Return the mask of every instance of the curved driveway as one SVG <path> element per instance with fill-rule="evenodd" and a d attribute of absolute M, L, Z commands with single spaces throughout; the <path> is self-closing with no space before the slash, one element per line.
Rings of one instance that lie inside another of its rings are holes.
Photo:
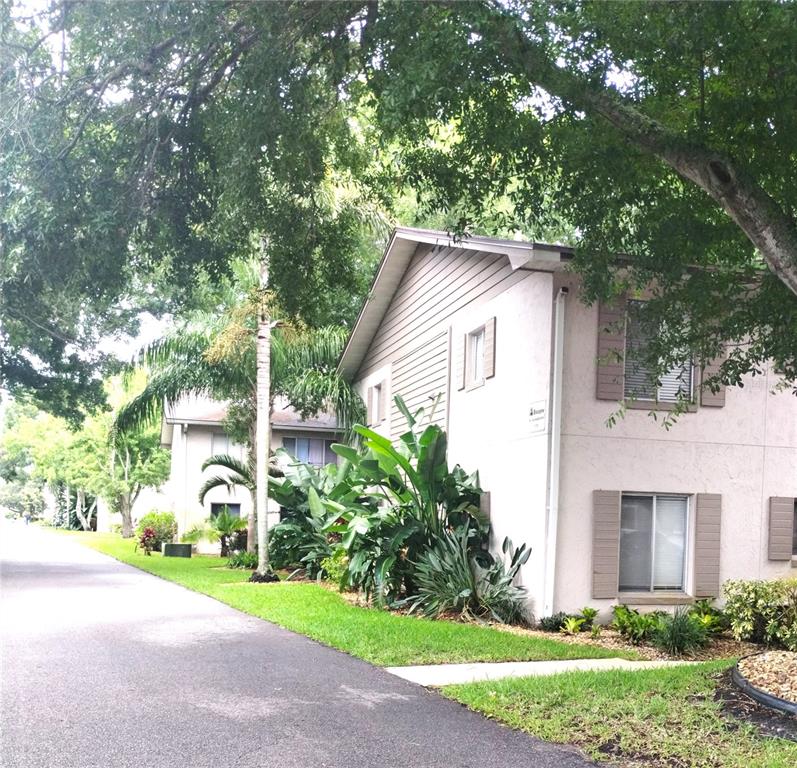
<path fill-rule="evenodd" d="M 2 718 L 0 722 L 0 764 L 5 768 L 353 768 L 379 767 L 582 768 L 591 764 L 569 749 L 546 744 L 501 726 L 435 694 L 359 660 L 140 571 L 48 532 L 3 521 L 0 531 L 0 628 Z"/>

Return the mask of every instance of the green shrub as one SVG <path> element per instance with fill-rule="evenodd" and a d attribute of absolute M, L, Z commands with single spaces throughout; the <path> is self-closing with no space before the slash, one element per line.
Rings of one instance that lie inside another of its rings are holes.
<path fill-rule="evenodd" d="M 631 643 L 637 645 L 649 639 L 656 628 L 663 612 L 642 613 L 625 605 L 618 605 L 613 608 L 614 621 L 612 625 L 622 636 L 627 638 Z"/>
<path fill-rule="evenodd" d="M 151 529 L 154 533 L 154 537 L 151 541 L 151 549 L 160 550 L 163 543 L 171 543 L 177 535 L 177 524 L 174 514 L 170 512 L 164 512 L 152 511 L 143 516 L 138 522 L 135 530 L 136 536 L 140 539 L 146 529 Z"/>
<path fill-rule="evenodd" d="M 767 644 L 781 645 L 790 650 L 797 651 L 797 579 L 768 581 L 762 580 L 736 580 L 725 582 L 723 591 L 726 598 L 725 613 L 734 636 L 738 639 Z"/>
<path fill-rule="evenodd" d="M 241 552 L 236 552 L 229 557 L 227 564 L 229 568 L 252 569 L 256 569 L 258 562 L 258 557 L 256 552 L 239 551 Z"/>
<path fill-rule="evenodd" d="M 729 626 L 727 618 L 724 612 L 718 608 L 712 605 L 712 599 L 702 599 L 696 601 L 689 609 L 689 614 L 703 626 L 709 635 L 715 635 L 727 630 Z"/>
<path fill-rule="evenodd" d="M 564 612 L 559 612 L 550 616 L 542 617 L 539 621 L 539 626 L 543 631 L 552 632 L 558 632 L 560 631 L 569 615 Z"/>
<path fill-rule="evenodd" d="M 445 532 L 429 550 L 422 554 L 415 568 L 414 576 L 418 593 L 401 602 L 410 605 L 410 610 L 418 610 L 430 618 L 454 611 L 466 619 L 491 618 L 503 623 L 519 622 L 524 616 L 526 596 L 524 588 L 512 584 L 519 569 L 528 559 L 530 552 L 525 545 L 516 550 L 509 539 L 504 539 L 503 552 L 510 556 L 510 566 L 506 569 L 501 559 L 486 568 L 480 566 L 470 552 L 467 528 L 456 532 Z"/>
<path fill-rule="evenodd" d="M 449 467 L 447 456 L 447 434 L 433 419 L 434 403 L 431 413 L 421 410 L 412 414 L 399 396 L 394 402 L 410 428 L 394 442 L 359 424 L 353 430 L 360 436 L 361 448 L 357 450 L 349 446 L 333 445 L 332 450 L 342 457 L 349 468 L 345 481 L 332 490 L 336 498 L 327 496 L 323 502 L 327 509 L 347 524 L 341 542 L 349 556 L 349 584 L 370 596 L 374 595 L 378 603 L 389 604 L 417 593 L 416 570 L 424 557 L 453 531 L 465 531 L 469 557 L 485 568 L 493 568 L 494 560 L 484 548 L 488 537 L 489 526 L 480 511 L 481 490 L 477 473 L 468 473 L 459 466 Z M 498 583 L 501 575 L 492 574 Z"/>
<path fill-rule="evenodd" d="M 694 615 L 687 609 L 678 608 L 673 615 L 661 616 L 651 634 L 651 641 L 655 647 L 672 655 L 690 654 L 706 645 L 709 638 L 707 629 L 698 617 Z"/>
<path fill-rule="evenodd" d="M 600 612 L 596 609 L 588 606 L 585 606 L 577 616 L 584 620 L 583 629 L 585 631 L 590 630 L 593 626 L 595 620 Z"/>
<path fill-rule="evenodd" d="M 348 556 L 346 552 L 341 546 L 334 550 L 333 554 L 321 560 L 321 571 L 329 581 L 338 585 L 341 590 L 345 589 L 348 583 Z"/>
<path fill-rule="evenodd" d="M 560 633 L 568 635 L 576 635 L 585 630 L 585 618 L 578 616 L 568 616 L 560 629 Z"/>
<path fill-rule="evenodd" d="M 231 553 L 232 546 L 238 533 L 247 529 L 247 521 L 230 513 L 228 505 L 224 505 L 216 515 L 209 518 L 201 524 L 195 526 L 184 534 L 182 538 L 184 542 L 195 543 L 202 540 L 214 542 L 220 542 L 220 553 L 222 557 L 228 557 Z"/>

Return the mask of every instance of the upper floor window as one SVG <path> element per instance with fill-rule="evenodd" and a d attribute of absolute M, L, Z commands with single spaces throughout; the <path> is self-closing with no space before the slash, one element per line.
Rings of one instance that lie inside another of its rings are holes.
<path fill-rule="evenodd" d="M 282 440 L 282 447 L 300 462 L 318 466 L 322 466 L 331 463 L 337 463 L 337 455 L 331 450 L 331 446 L 335 441 L 318 438 L 286 437 Z"/>
<path fill-rule="evenodd" d="M 619 577 L 619 591 L 627 592 L 683 591 L 687 535 L 688 497 L 679 495 L 659 495 L 623 494 L 621 506 Z"/>
<path fill-rule="evenodd" d="M 230 440 L 228 435 L 224 433 L 212 433 L 212 442 L 211 451 L 212 455 L 229 455 L 231 446 Z"/>
<path fill-rule="evenodd" d="M 691 360 L 687 359 L 682 363 L 672 366 L 657 379 L 645 356 L 653 331 L 643 320 L 644 301 L 629 301 L 626 325 L 624 376 L 624 397 L 636 400 L 673 403 L 684 397 L 690 401 L 693 396 L 693 365 Z"/>
<path fill-rule="evenodd" d="M 482 327 L 468 334 L 467 365 L 467 385 L 478 385 L 483 383 L 485 378 L 485 326 Z"/>
<path fill-rule="evenodd" d="M 383 410 L 383 399 L 384 395 L 382 383 L 380 383 L 373 386 L 371 390 L 371 398 L 370 411 L 373 417 L 373 423 L 381 422 Z"/>

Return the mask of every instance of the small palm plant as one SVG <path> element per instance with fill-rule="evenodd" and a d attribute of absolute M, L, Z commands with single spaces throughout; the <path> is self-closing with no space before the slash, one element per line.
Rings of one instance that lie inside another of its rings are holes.
<path fill-rule="evenodd" d="M 201 540 L 214 542 L 219 541 L 221 545 L 221 557 L 229 557 L 232 540 L 235 534 L 247 528 L 247 521 L 230 514 L 229 509 L 225 504 L 217 515 L 211 517 L 204 523 L 189 530 L 183 537 L 184 542 L 195 543 Z"/>

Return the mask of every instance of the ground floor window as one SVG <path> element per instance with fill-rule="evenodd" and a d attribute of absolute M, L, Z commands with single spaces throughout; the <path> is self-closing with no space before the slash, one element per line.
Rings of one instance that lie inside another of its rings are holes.
<path fill-rule="evenodd" d="M 240 503 L 212 503 L 210 515 L 214 519 L 226 506 L 229 516 L 240 518 L 241 514 L 241 507 Z"/>
<path fill-rule="evenodd" d="M 619 587 L 620 592 L 649 592 L 669 590 L 683 591 L 687 538 L 688 497 L 679 495 L 663 495 L 623 494 L 621 509 Z"/>
<path fill-rule="evenodd" d="M 286 437 L 282 439 L 283 448 L 300 462 L 320 466 L 331 463 L 337 463 L 337 456 L 331 449 L 331 445 L 336 441 L 317 438 L 306 438 Z"/>

